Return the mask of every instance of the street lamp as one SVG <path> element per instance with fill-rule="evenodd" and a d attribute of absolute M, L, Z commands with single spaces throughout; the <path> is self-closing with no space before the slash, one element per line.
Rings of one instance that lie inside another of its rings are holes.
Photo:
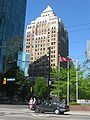
<path fill-rule="evenodd" d="M 60 100 L 60 55 L 59 53 L 58 60 L 58 100 Z"/>
<path fill-rule="evenodd" d="M 50 60 L 51 48 L 49 46 L 48 50 L 49 48 L 49 58 L 48 56 L 49 60 L 49 64 L 48 71 L 49 71 L 48 76 L 48 100 L 50 97 L 50 80 L 51 82 L 50 77 Z"/>
<path fill-rule="evenodd" d="M 69 61 L 67 61 L 67 70 L 68 68 L 67 77 L 67 105 L 69 105 L 69 93 L 70 92 L 69 88 L 70 90 L 69 85 Z"/>
<path fill-rule="evenodd" d="M 78 100 L 78 58 L 76 58 L 76 100 Z"/>

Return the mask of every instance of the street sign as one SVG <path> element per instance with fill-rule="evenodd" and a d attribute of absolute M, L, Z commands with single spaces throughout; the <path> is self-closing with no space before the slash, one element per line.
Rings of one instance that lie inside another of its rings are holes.
<path fill-rule="evenodd" d="M 90 100 L 84 99 L 79 99 L 78 98 L 77 103 L 84 104 L 90 104 Z"/>
<path fill-rule="evenodd" d="M 7 78 L 7 81 L 15 81 L 15 78 Z"/>

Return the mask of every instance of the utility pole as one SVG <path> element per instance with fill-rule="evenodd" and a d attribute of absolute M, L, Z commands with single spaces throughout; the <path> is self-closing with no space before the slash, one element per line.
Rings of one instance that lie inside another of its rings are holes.
<path fill-rule="evenodd" d="M 51 48 L 49 46 L 48 50 L 49 48 L 49 63 L 48 72 L 49 70 L 48 77 L 48 100 L 50 97 L 50 80 L 51 82 L 50 77 L 50 68 L 51 70 L 50 65 L 50 58 L 51 52 Z"/>
<path fill-rule="evenodd" d="M 76 102 L 78 99 L 78 59 L 76 57 Z"/>
<path fill-rule="evenodd" d="M 70 93 L 69 88 L 69 61 L 67 61 L 67 70 L 68 68 L 67 77 L 67 105 L 69 105 L 69 91 Z"/>
<path fill-rule="evenodd" d="M 58 60 L 58 100 L 60 100 L 60 55 L 59 53 Z"/>

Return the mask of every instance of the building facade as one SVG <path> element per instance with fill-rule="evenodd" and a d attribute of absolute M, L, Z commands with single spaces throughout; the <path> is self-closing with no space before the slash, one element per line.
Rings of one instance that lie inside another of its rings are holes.
<path fill-rule="evenodd" d="M 19 69 L 23 71 L 25 76 L 29 76 L 28 72 L 30 59 L 30 53 L 22 51 L 21 51 L 19 52 L 18 53 L 18 58 L 17 65 L 19 68 Z"/>
<path fill-rule="evenodd" d="M 19 44 L 23 41 L 24 29 L 25 18 L 26 6 L 26 1 L 28 0 L 0 0 L 0 72 L 2 72 L 6 70 L 7 70 L 8 63 L 12 62 L 13 60 L 14 62 L 16 58 L 17 60 L 17 55 L 19 48 Z"/>
<path fill-rule="evenodd" d="M 52 68 L 54 68 L 58 67 L 59 60 L 58 59 L 59 53 L 62 56 L 67 57 L 68 55 L 68 33 L 64 26 L 64 25 L 61 19 L 56 16 L 56 15 L 50 6 L 49 4 L 46 9 L 42 12 L 40 17 L 38 17 L 33 21 L 32 21 L 30 25 L 27 25 L 26 34 L 26 46 L 25 51 L 26 51 L 30 52 L 31 56 L 30 57 L 30 65 L 29 72 L 30 76 L 43 76 L 47 77 L 50 69 Z M 50 55 L 50 68 L 49 67 L 49 53 Z M 49 50 L 50 47 L 50 52 Z"/>

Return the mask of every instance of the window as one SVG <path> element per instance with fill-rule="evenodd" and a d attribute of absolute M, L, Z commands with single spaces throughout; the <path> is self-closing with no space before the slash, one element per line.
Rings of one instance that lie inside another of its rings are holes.
<path fill-rule="evenodd" d="M 54 38 L 56 35 L 57 34 L 54 34 Z"/>
<path fill-rule="evenodd" d="M 53 42 L 50 44 L 53 45 Z"/>
<path fill-rule="evenodd" d="M 50 35 L 48 35 L 48 38 L 50 38 Z"/>
<path fill-rule="evenodd" d="M 33 57 L 31 57 L 31 60 L 33 60 Z"/>
<path fill-rule="evenodd" d="M 30 46 L 26 46 L 26 48 L 30 48 Z"/>
<path fill-rule="evenodd" d="M 55 66 L 55 63 L 52 65 Z"/>

